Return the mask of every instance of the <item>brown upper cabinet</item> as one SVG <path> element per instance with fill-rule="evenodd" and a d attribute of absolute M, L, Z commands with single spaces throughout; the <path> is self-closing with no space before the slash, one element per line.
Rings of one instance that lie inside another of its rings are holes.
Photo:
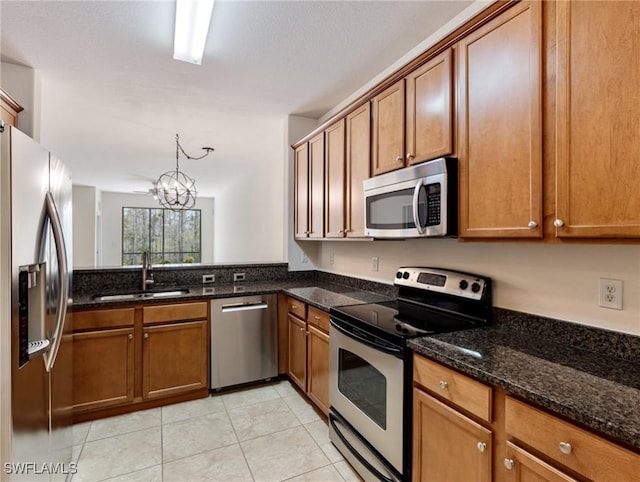
<path fill-rule="evenodd" d="M 541 87 L 541 2 L 518 3 L 460 41 L 456 46 L 457 68 L 459 183 L 460 188 L 459 199 L 460 236 L 467 238 L 498 237 L 542 237 L 542 142 Z"/>
<path fill-rule="evenodd" d="M 368 102 L 346 116 L 346 216 L 345 235 L 349 238 L 365 236 L 364 205 L 364 199 L 363 180 L 370 178 L 371 157 L 370 153 L 371 139 L 371 112 L 370 103 Z"/>
<path fill-rule="evenodd" d="M 295 149 L 294 158 L 295 181 L 294 182 L 294 238 L 304 238 L 308 236 L 309 202 L 309 173 L 308 144 L 304 143 Z"/>
<path fill-rule="evenodd" d="M 325 130 L 326 153 L 325 172 L 325 236 L 328 238 L 337 238 L 344 237 L 345 223 L 345 119 L 341 119 L 336 123 Z"/>
<path fill-rule="evenodd" d="M 406 78 L 406 122 L 405 161 L 410 165 L 452 154 L 453 146 L 452 123 L 453 119 L 452 84 L 452 49 L 448 49 L 421 67 L 409 74 Z"/>
<path fill-rule="evenodd" d="M 370 105 L 368 102 L 325 130 L 326 153 L 325 172 L 325 238 L 364 237 L 364 202 L 363 181 L 370 177 Z"/>
<path fill-rule="evenodd" d="M 452 50 L 447 49 L 373 98 L 372 173 L 376 175 L 398 169 L 449 154 L 453 153 L 452 130 Z"/>
<path fill-rule="evenodd" d="M 640 237 L 640 70 L 639 53 L 640 43 L 640 2 L 556 2 L 556 74 L 557 80 L 556 103 L 556 203 L 552 229 L 558 237 Z"/>
<path fill-rule="evenodd" d="M 297 147 L 295 153 L 294 220 L 294 237 L 298 239 L 303 238 L 322 238 L 324 233 L 324 136 L 324 132 L 321 132 L 306 143 Z"/>
<path fill-rule="evenodd" d="M 0 88 L 0 120 L 9 125 L 16 126 L 17 124 L 17 119 L 18 115 L 23 109 L 10 95 Z"/>

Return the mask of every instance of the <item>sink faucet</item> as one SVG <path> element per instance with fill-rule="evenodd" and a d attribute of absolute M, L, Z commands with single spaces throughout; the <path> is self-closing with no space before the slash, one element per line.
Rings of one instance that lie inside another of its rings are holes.
<path fill-rule="evenodd" d="M 146 290 L 148 286 L 153 286 L 154 282 L 152 270 L 152 266 L 149 253 L 146 249 L 143 253 L 142 268 L 142 291 Z"/>

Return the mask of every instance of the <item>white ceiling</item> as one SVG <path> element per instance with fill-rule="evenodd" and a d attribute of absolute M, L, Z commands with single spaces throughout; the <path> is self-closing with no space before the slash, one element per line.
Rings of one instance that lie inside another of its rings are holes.
<path fill-rule="evenodd" d="M 152 180 L 175 165 L 174 133 L 179 132 L 186 152 L 199 157 L 201 146 L 212 146 L 217 150 L 203 161 L 181 161 L 182 169 L 196 178 L 199 193 L 213 197 L 232 171 L 248 166 L 266 150 L 284 149 L 283 126 L 288 113 L 317 118 L 342 101 L 472 3 L 467 1 L 216 1 L 202 66 L 172 60 L 175 4 L 171 1 L 0 1 L 0 51 L 2 61 L 35 68 L 42 83 L 42 137 L 50 148 L 69 164 L 76 184 L 94 185 L 103 190 L 128 192 L 149 189 Z"/>

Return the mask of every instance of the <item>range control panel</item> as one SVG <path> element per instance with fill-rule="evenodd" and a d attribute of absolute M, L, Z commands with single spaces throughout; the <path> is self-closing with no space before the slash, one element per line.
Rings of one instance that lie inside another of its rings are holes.
<path fill-rule="evenodd" d="M 475 300 L 481 300 L 484 294 L 487 283 L 486 279 L 472 274 L 434 268 L 414 267 L 400 267 L 396 273 L 394 284 L 429 291 L 433 291 Z"/>

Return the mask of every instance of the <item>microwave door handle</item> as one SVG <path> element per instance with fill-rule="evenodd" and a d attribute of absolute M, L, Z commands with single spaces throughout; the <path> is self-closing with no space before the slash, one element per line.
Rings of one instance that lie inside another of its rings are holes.
<path fill-rule="evenodd" d="M 415 187 L 413 197 L 413 218 L 415 226 L 419 234 L 424 234 L 426 230 L 421 224 L 419 218 L 419 198 L 420 192 L 424 185 L 423 179 L 419 179 Z M 429 206 L 424 206 L 426 210 Z"/>
<path fill-rule="evenodd" d="M 65 243 L 61 221 L 52 194 L 48 192 L 45 199 L 46 213 L 42 231 L 42 244 L 44 244 L 44 238 L 46 234 L 46 223 L 48 218 L 50 220 L 56 249 L 56 255 L 58 263 L 58 295 L 56 315 L 56 319 L 52 336 L 50 350 L 44 354 L 46 370 L 50 372 L 54 365 L 60 345 L 66 316 L 68 307 L 68 262 Z"/>

